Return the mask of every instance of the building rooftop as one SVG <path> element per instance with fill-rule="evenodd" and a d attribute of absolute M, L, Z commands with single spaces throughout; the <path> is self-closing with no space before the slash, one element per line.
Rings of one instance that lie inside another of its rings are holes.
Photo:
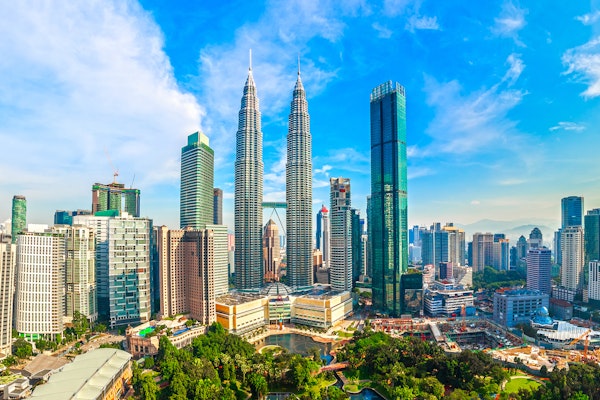
<path fill-rule="evenodd" d="M 37 387 L 32 394 L 31 399 L 56 400 L 63 400 L 70 399 L 77 400 L 101 398 L 104 389 L 110 385 L 116 374 L 131 360 L 131 354 L 118 349 L 100 348 L 76 357 L 73 362 L 65 366 L 62 371 L 51 376 L 48 383 Z"/>
<path fill-rule="evenodd" d="M 265 297 L 265 296 L 259 294 L 251 293 L 233 292 L 229 292 L 231 293 L 225 294 L 220 296 L 215 299 L 216 303 L 219 303 L 227 305 L 237 305 L 245 303 Z"/>
<path fill-rule="evenodd" d="M 38 354 L 30 363 L 28 363 L 25 367 L 22 372 L 24 376 L 32 378 L 39 376 L 42 376 L 51 371 L 56 370 L 61 368 L 70 362 L 66 360 L 56 357 L 46 355 L 42 354 Z"/>

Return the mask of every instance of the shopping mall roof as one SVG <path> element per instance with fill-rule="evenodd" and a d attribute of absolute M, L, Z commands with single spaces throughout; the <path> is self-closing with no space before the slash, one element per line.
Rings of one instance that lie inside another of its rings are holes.
<path fill-rule="evenodd" d="M 34 390 L 31 399 L 58 400 L 72 399 L 77 400 L 92 400 L 100 398 L 105 388 L 109 386 L 115 377 L 131 359 L 131 354 L 121 350 L 108 348 L 100 348 L 76 357 L 73 362 L 65 366 L 62 371 L 51 376 L 48 383 L 39 386 Z"/>

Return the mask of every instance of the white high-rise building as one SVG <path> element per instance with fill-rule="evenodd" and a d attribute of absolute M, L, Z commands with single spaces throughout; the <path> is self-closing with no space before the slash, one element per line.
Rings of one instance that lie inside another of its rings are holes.
<path fill-rule="evenodd" d="M 561 251 L 562 255 L 561 278 L 561 286 L 571 290 L 578 290 L 582 288 L 583 280 L 584 256 L 584 235 L 582 226 L 570 226 L 563 229 L 561 233 Z"/>
<path fill-rule="evenodd" d="M 544 247 L 528 250 L 526 259 L 527 265 L 527 289 L 540 291 L 547 294 L 551 294 L 552 287 L 551 282 L 551 251 Z"/>
<path fill-rule="evenodd" d="M 228 292 L 229 288 L 229 270 L 228 247 L 228 231 L 226 225 L 219 225 L 209 224 L 204 228 L 213 232 L 212 238 L 213 244 L 213 258 L 214 290 L 215 296 L 219 296 Z"/>
<path fill-rule="evenodd" d="M 16 244 L 6 243 L 0 243 L 0 353 L 7 355 L 11 354 L 12 340 L 13 314 L 13 305 L 15 285 L 16 259 Z"/>
<path fill-rule="evenodd" d="M 352 290 L 352 226 L 351 222 L 352 218 L 351 203 L 350 179 L 341 177 L 339 178 L 330 178 L 330 195 L 331 205 L 330 209 L 331 221 L 331 245 L 330 268 L 330 281 L 332 289 L 337 290 Z"/>
<path fill-rule="evenodd" d="M 600 300 L 600 261 L 594 260 L 589 262 L 589 274 L 588 291 L 588 295 L 589 299 L 596 300 Z"/>
<path fill-rule="evenodd" d="M 300 70 L 298 69 L 297 81 L 294 89 L 289 118 L 289 123 L 287 139 L 286 188 L 286 200 L 287 204 L 286 215 L 286 236 L 287 274 L 288 284 L 293 287 L 309 286 L 313 284 L 312 239 L 312 150 L 310 128 L 310 121 L 305 91 L 300 76 Z"/>
<path fill-rule="evenodd" d="M 64 234 L 49 230 L 42 233 L 25 232 L 18 236 L 17 243 L 17 275 L 15 327 L 20 336 L 32 341 L 43 337 L 53 340 L 64 332 L 65 288 L 65 258 L 66 254 Z"/>

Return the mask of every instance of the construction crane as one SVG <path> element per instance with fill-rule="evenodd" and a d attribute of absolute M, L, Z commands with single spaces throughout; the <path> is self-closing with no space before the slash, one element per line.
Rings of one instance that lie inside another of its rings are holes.
<path fill-rule="evenodd" d="M 584 358 L 587 358 L 587 354 L 589 342 L 589 334 L 591 331 L 591 329 L 587 329 L 585 332 L 578 337 L 572 340 L 569 344 L 569 346 L 573 346 L 577 344 L 579 341 L 585 337 L 584 348 Z"/>
<path fill-rule="evenodd" d="M 466 306 L 464 303 L 461 307 L 461 313 L 460 313 L 462 318 L 461 329 L 460 327 L 461 332 L 467 331 L 466 330 Z"/>
<path fill-rule="evenodd" d="M 113 164 L 109 154 L 105 146 L 104 151 L 106 156 L 114 172 L 113 173 L 113 183 L 116 183 L 117 176 L 119 175 L 119 171 L 115 168 Z"/>

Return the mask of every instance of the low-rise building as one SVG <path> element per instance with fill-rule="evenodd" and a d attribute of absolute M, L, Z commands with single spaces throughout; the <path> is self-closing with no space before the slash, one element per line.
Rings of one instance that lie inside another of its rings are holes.
<path fill-rule="evenodd" d="M 549 304 L 549 295 L 536 290 L 520 289 L 500 289 L 494 293 L 493 302 L 493 318 L 495 322 L 507 327 L 512 327 L 520 323 L 529 323 L 532 317 L 535 315 L 536 311 L 542 307 L 548 308 Z"/>
<path fill-rule="evenodd" d="M 132 355 L 122 350 L 106 348 L 99 348 L 78 356 L 71 363 L 66 365 L 61 372 L 52 375 L 47 383 L 36 387 L 32 395 L 31 399 L 50 400 L 80 399 L 99 400 L 115 400 L 120 399 L 130 385 L 132 375 L 130 359 Z"/>
<path fill-rule="evenodd" d="M 568 321 L 573 318 L 573 304 L 565 300 L 550 298 L 549 303 L 549 307 L 550 313 L 554 318 L 559 320 Z"/>
<path fill-rule="evenodd" d="M 353 307 L 351 295 L 350 291 L 333 291 L 327 293 L 316 295 L 309 294 L 297 297 L 292 304 L 292 322 L 299 324 L 323 328 L 328 328 L 335 325 L 342 320 L 352 312 Z"/>
<path fill-rule="evenodd" d="M 191 345 L 193 339 L 206 333 L 207 329 L 207 325 L 198 325 L 186 326 L 187 318 L 183 317 L 176 320 L 169 320 L 151 321 L 134 328 L 128 327 L 126 331 L 126 341 L 128 350 L 135 359 L 146 356 L 153 356 L 158 353 L 160 337 L 166 335 L 171 343 L 178 349 Z"/>
<path fill-rule="evenodd" d="M 259 329 L 266 327 L 268 319 L 268 297 L 263 295 L 247 293 L 230 293 L 216 298 L 216 313 L 217 321 L 230 333 L 243 336 Z"/>
<path fill-rule="evenodd" d="M 473 291 L 464 289 L 461 285 L 455 285 L 453 281 L 442 280 L 436 281 L 431 285 L 431 290 L 427 291 L 424 297 L 424 309 L 427 314 L 433 316 L 458 316 L 464 308 L 473 306 Z"/>

